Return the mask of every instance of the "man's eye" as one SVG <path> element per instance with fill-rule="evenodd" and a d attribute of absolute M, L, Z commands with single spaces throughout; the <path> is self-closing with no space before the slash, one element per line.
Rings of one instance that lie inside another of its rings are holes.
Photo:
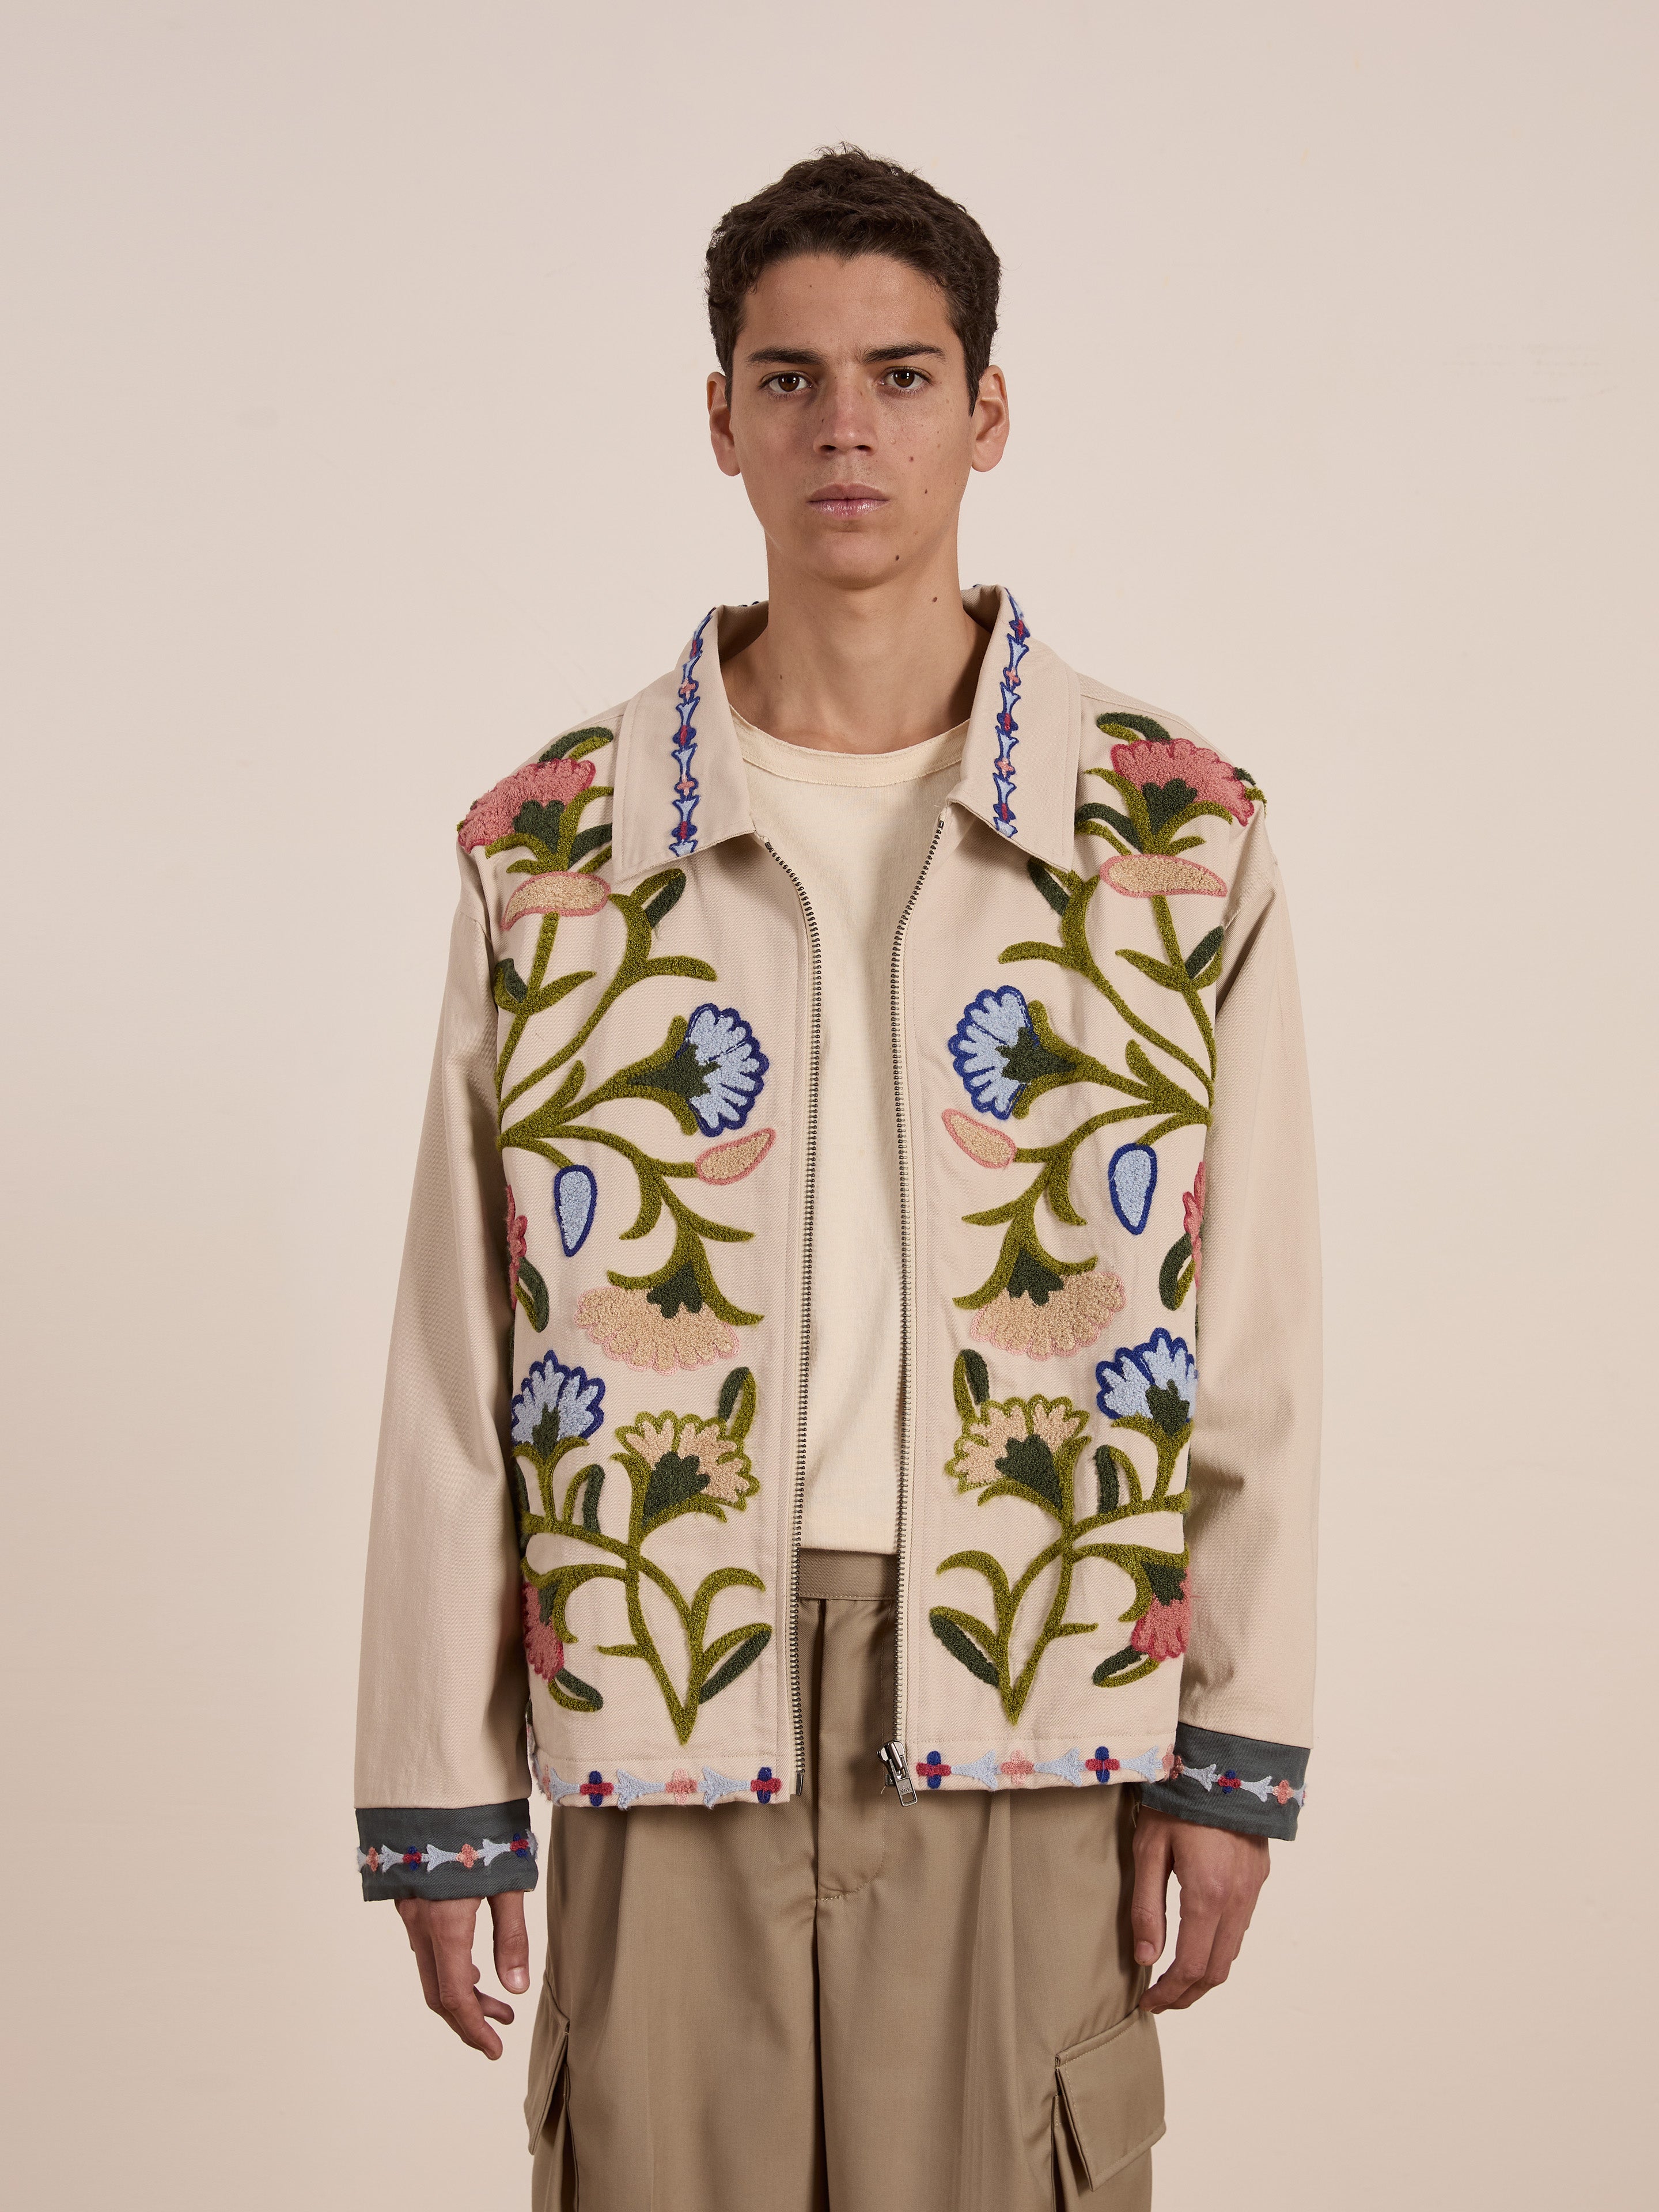
<path fill-rule="evenodd" d="M 890 380 L 894 380 L 896 388 L 904 391 L 917 389 L 927 380 L 923 373 L 914 368 L 900 367 L 892 369 L 888 373 Z"/>
<path fill-rule="evenodd" d="M 781 372 L 766 380 L 768 387 L 784 392 L 787 396 L 805 387 L 805 379 L 799 372 Z"/>

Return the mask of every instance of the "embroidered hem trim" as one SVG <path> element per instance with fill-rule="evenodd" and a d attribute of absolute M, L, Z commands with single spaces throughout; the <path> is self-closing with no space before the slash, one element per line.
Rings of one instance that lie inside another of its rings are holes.
<path fill-rule="evenodd" d="M 466 1808 L 359 1808 L 356 1862 L 365 1899 L 411 1896 L 450 1899 L 534 1888 L 537 1881 L 537 1845 L 527 1799 Z"/>
<path fill-rule="evenodd" d="M 1170 1771 L 1145 1793 L 1145 1802 L 1155 1809 L 1203 1825 L 1223 1826 L 1287 1841 L 1295 1838 L 1298 1816 L 1306 1801 L 1307 1748 L 1204 1729 L 1183 1722 L 1177 1724 L 1176 1752 Z"/>

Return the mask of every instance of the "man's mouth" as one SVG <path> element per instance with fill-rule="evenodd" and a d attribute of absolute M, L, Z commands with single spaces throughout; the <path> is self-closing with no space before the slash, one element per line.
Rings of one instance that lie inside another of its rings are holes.
<path fill-rule="evenodd" d="M 829 484 L 810 496 L 809 504 L 819 514 L 838 519 L 852 519 L 872 514 L 887 503 L 886 496 L 873 487 L 860 483 L 837 483 Z"/>

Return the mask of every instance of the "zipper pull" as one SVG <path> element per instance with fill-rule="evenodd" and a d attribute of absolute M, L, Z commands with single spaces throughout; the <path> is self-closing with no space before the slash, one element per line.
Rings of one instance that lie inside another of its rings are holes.
<path fill-rule="evenodd" d="M 908 1807 L 917 1802 L 917 1794 L 909 1774 L 903 1745 L 896 1739 L 882 1744 L 878 1751 L 878 1757 L 885 1773 L 883 1787 L 884 1791 L 890 1784 L 897 1790 L 900 1804 Z"/>

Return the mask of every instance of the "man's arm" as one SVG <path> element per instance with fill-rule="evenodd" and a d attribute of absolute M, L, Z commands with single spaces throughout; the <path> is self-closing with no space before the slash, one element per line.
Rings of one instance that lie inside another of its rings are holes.
<path fill-rule="evenodd" d="M 1237 846 L 1216 1012 L 1217 1077 L 1194 1267 L 1199 1403 L 1188 1464 L 1191 1638 L 1184 1664 L 1174 1771 L 1141 1790 L 1133 1914 L 1137 1960 L 1151 1964 L 1164 1947 L 1164 1895 L 1171 1871 L 1180 1885 L 1182 1922 L 1174 1961 L 1142 2002 L 1151 2011 L 1188 2005 L 1227 1975 L 1267 1874 L 1268 1840 L 1295 1838 L 1311 1736 L 1322 1356 L 1321 1264 L 1313 1133 L 1297 974 L 1284 889 L 1259 805 Z"/>
<path fill-rule="evenodd" d="M 461 889 L 415 1179 L 388 1362 L 366 1580 L 356 1748 L 357 1859 L 365 1897 L 397 1902 L 429 2002 L 467 2042 L 494 2057 L 501 2049 L 489 2021 L 511 2021 L 511 2008 L 477 1993 L 471 1948 L 478 1899 L 490 1899 L 497 1967 L 507 1988 L 529 1987 L 521 1894 L 537 1881 L 524 1735 L 526 1678 L 520 1635 L 521 1579 L 502 1443 L 511 1390 L 507 1188 L 497 1144 L 495 1077 L 497 1031 L 486 907 L 472 860 L 460 853 Z"/>

